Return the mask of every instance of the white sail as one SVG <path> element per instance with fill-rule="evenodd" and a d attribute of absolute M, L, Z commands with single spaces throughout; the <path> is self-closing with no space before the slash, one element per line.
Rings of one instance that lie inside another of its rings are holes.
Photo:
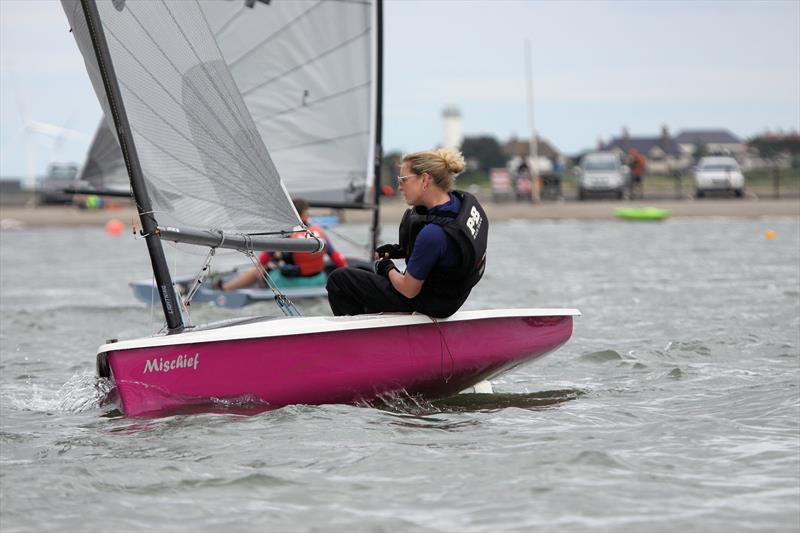
<path fill-rule="evenodd" d="M 95 2 L 128 121 L 152 208 L 160 225 L 181 228 L 211 229 L 229 233 L 275 233 L 289 231 L 300 223 L 266 148 L 223 58 L 199 5 L 194 2 L 109 0 Z M 112 116 L 86 19 L 79 0 L 61 0 L 106 117 Z"/>
<path fill-rule="evenodd" d="M 286 186 L 292 196 L 305 198 L 313 203 L 348 205 L 370 203 L 365 194 L 374 184 L 375 114 L 376 101 L 374 0 L 273 0 L 266 2 L 251 0 L 200 0 L 200 6 L 257 127 Z M 105 162 L 101 166 L 123 168 L 121 152 L 104 153 Z"/>
<path fill-rule="evenodd" d="M 128 174 L 116 136 L 104 117 L 99 124 L 84 163 L 81 168 L 79 179 L 88 182 L 95 190 L 121 193 L 130 191 L 130 184 Z"/>

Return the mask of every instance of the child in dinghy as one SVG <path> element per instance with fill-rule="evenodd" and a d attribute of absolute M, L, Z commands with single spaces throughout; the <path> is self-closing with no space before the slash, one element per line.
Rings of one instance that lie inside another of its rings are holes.
<path fill-rule="evenodd" d="M 258 258 L 264 269 L 270 270 L 272 265 L 279 270 L 282 276 L 289 278 L 318 276 L 326 270 L 323 252 L 308 253 L 304 252 L 271 254 L 263 251 Z M 309 203 L 303 199 L 297 198 L 292 201 L 304 225 L 315 235 L 325 240 L 325 251 L 329 257 L 332 265 L 336 268 L 347 267 L 347 262 L 343 254 L 335 249 L 321 226 L 317 225 L 309 225 Z M 219 290 L 230 291 L 254 285 L 265 287 L 265 282 L 261 270 L 254 266 L 233 279 L 226 281 L 219 279 L 214 280 L 213 287 Z M 306 232 L 300 232 L 294 236 L 300 238 L 304 236 Z"/>

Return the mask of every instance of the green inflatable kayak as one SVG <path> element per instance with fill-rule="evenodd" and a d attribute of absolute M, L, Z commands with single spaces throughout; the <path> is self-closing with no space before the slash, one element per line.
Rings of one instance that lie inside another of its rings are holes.
<path fill-rule="evenodd" d="M 633 207 L 629 208 L 617 208 L 615 211 L 615 215 L 619 218 L 630 220 L 646 220 L 648 221 L 663 220 L 671 216 L 671 210 L 652 207 Z"/>

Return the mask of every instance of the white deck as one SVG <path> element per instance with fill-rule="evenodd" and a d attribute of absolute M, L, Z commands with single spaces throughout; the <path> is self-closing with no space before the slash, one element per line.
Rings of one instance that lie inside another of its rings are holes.
<path fill-rule="evenodd" d="M 198 331 L 188 331 L 178 334 L 154 336 L 105 344 L 98 348 L 98 353 L 121 350 L 149 347 L 158 347 L 185 344 L 307 334 L 428 324 L 435 320 L 424 314 L 387 313 L 379 314 L 348 316 L 280 317 L 266 319 L 262 321 L 239 324 Z M 580 316 L 578 309 L 500 309 L 494 310 L 461 311 L 445 319 L 435 319 L 440 323 L 498 318 L 564 316 Z"/>

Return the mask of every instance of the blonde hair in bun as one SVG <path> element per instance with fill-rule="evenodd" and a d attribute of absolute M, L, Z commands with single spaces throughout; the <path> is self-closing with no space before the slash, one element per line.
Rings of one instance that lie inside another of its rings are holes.
<path fill-rule="evenodd" d="M 427 172 L 433 179 L 436 185 L 447 192 L 453 191 L 456 175 L 462 172 L 465 168 L 465 163 L 462 154 L 456 150 L 450 149 L 437 149 L 411 153 L 404 156 L 402 161 L 409 164 L 410 171 L 415 174 L 420 175 Z"/>

